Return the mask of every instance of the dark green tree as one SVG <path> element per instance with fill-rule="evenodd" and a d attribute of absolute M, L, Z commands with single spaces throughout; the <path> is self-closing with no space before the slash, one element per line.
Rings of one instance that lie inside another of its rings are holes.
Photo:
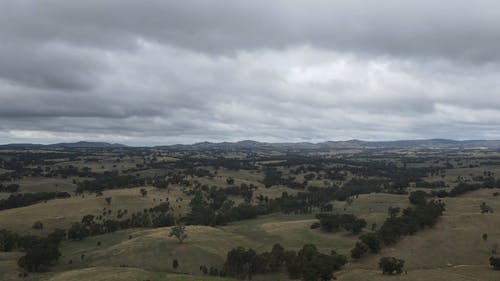
<path fill-rule="evenodd" d="M 388 275 L 397 274 L 401 274 L 405 263 L 405 261 L 401 259 L 398 259 L 394 257 L 382 257 L 379 262 L 379 268 L 382 269 L 383 274 L 390 274 Z"/>

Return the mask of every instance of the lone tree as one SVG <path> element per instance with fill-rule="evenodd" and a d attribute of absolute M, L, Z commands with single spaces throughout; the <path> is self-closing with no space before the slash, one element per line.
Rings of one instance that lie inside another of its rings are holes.
<path fill-rule="evenodd" d="M 485 213 L 493 213 L 493 209 L 484 202 L 482 202 L 480 206 L 480 209 L 482 214 Z"/>
<path fill-rule="evenodd" d="M 388 212 L 390 217 L 393 218 L 394 218 L 400 213 L 401 209 L 398 207 L 392 207 L 392 206 L 388 208 Z"/>
<path fill-rule="evenodd" d="M 397 274 L 401 274 L 405 261 L 401 259 L 398 259 L 394 257 L 382 257 L 379 262 L 379 268 L 381 268 L 383 272 L 383 274 L 390 274 L 388 275 Z"/>
<path fill-rule="evenodd" d="M 169 237 L 175 236 L 179 241 L 179 243 L 183 244 L 184 238 L 185 240 L 188 236 L 185 232 L 185 225 L 178 223 L 176 223 L 175 226 L 173 226 L 169 234 Z"/>
<path fill-rule="evenodd" d="M 141 194 L 144 198 L 148 193 L 148 192 L 145 188 L 141 188 L 140 191 Z"/>
<path fill-rule="evenodd" d="M 174 259 L 172 263 L 172 265 L 173 269 L 177 269 L 179 265 L 179 263 L 177 259 Z"/>
<path fill-rule="evenodd" d="M 43 228 L 43 223 L 39 221 L 37 221 L 33 224 L 32 228 L 35 229 L 42 230 Z"/>
<path fill-rule="evenodd" d="M 105 200 L 108 205 L 112 204 L 111 203 L 112 197 L 106 197 Z"/>
<path fill-rule="evenodd" d="M 497 258 L 492 256 L 492 257 L 489 258 L 490 265 L 496 270 L 500 270 L 500 258 Z"/>
<path fill-rule="evenodd" d="M 488 234 L 487 233 L 483 233 L 482 236 L 483 241 L 487 241 L 488 237 Z"/>

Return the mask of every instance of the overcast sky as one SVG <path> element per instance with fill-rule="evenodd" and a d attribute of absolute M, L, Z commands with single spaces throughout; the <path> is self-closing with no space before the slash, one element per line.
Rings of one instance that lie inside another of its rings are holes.
<path fill-rule="evenodd" d="M 247 139 L 262 141 L 313 141 L 358 139 L 377 140 L 436 138 L 471 139 L 500 139 L 500 1 L 440 0 L 329 1 L 303 0 L 222 1 L 110 0 L 0 0 L 0 143 L 23 142 L 47 143 L 84 140 L 118 142 L 135 145 L 190 143 L 202 141 L 233 141 Z"/>

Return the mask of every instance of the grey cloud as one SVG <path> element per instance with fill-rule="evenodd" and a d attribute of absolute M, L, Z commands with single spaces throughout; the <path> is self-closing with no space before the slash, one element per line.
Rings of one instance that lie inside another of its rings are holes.
<path fill-rule="evenodd" d="M 500 138 L 500 73 L 499 54 L 500 6 L 493 1 L 423 1 L 361 1 L 154 1 L 113 0 L 103 1 L 23 0 L 0 2 L 0 142 L 19 141 L 45 142 L 86 139 L 118 141 L 137 144 L 253 139 L 269 141 L 300 140 L 427 138 L 439 137 L 458 138 Z"/>
<path fill-rule="evenodd" d="M 429 1 L 407 1 L 391 0 L 382 2 L 354 0 L 344 1 L 289 1 L 285 0 L 271 1 L 214 1 L 106 0 L 73 1 L 55 0 L 4 1 L 0 10 L 0 33 L 3 37 L 29 41 L 60 40 L 79 45 L 124 47 L 133 48 L 138 37 L 199 51 L 220 53 L 263 48 L 282 48 L 305 44 L 323 48 L 375 54 L 448 57 L 482 62 L 500 59 L 500 54 L 497 47 L 500 42 L 500 8 L 497 1 L 487 0 L 471 2 L 463 0 Z"/>
<path fill-rule="evenodd" d="M 0 44 L 0 78 L 6 80 L 15 85 L 23 85 L 34 88 L 57 89 L 68 91 L 79 90 L 89 90 L 97 82 L 96 71 L 100 70 L 102 66 L 97 58 L 93 56 L 86 51 L 81 49 L 69 48 L 60 44 L 21 45 L 14 43 Z"/>

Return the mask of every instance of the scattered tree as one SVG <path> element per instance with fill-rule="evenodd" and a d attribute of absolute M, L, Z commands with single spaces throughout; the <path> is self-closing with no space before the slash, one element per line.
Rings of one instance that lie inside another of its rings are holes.
<path fill-rule="evenodd" d="M 178 240 L 180 244 L 182 244 L 184 240 L 189 236 L 186 234 L 185 225 L 184 225 L 180 223 L 176 223 L 172 228 L 169 234 L 169 237 L 175 236 Z"/>
<path fill-rule="evenodd" d="M 105 200 L 108 205 L 110 205 L 112 200 L 112 197 L 106 197 Z"/>

